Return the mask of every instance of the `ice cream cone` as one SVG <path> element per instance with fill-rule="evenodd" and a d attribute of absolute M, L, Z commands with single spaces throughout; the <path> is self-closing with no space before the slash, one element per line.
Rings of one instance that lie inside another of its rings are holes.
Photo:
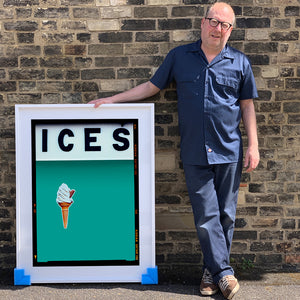
<path fill-rule="evenodd" d="M 74 202 L 60 202 L 62 203 L 58 203 L 61 208 L 62 212 L 63 222 L 64 227 L 66 230 L 68 223 L 68 217 L 69 209 L 70 205 Z"/>

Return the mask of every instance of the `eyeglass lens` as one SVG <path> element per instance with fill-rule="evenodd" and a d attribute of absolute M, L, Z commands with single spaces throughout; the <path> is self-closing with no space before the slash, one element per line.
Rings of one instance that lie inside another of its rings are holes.
<path fill-rule="evenodd" d="M 228 30 L 231 26 L 231 24 L 226 22 L 221 22 L 213 18 L 208 18 L 209 22 L 209 24 L 213 27 L 217 27 L 219 23 L 220 25 L 221 23 L 221 28 L 224 30 Z"/>

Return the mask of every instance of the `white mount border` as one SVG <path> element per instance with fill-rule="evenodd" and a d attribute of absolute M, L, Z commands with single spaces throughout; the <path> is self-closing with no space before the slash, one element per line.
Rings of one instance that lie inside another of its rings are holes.
<path fill-rule="evenodd" d="M 154 175 L 155 171 L 154 153 L 154 104 L 106 104 L 96 109 L 90 104 L 60 104 L 48 105 L 15 105 L 16 161 L 16 256 L 15 285 L 29 285 L 33 283 L 65 283 L 94 282 L 140 282 L 144 284 L 157 284 L 157 269 L 155 265 L 155 183 Z M 139 232 L 140 257 L 138 266 L 95 266 L 33 267 L 33 260 L 32 213 L 32 171 L 31 120 L 47 120 L 114 119 L 138 119 L 139 170 Z"/>

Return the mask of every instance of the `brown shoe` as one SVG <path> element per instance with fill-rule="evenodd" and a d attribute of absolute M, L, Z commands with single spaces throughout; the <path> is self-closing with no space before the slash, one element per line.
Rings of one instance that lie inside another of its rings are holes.
<path fill-rule="evenodd" d="M 218 284 L 220 289 L 222 292 L 223 296 L 227 299 L 232 299 L 239 289 L 239 284 L 236 278 L 232 275 L 228 275 L 226 276 L 225 276 L 220 280 Z"/>
<path fill-rule="evenodd" d="M 212 276 L 210 272 L 206 269 L 205 268 L 204 273 L 201 281 L 200 288 L 200 293 L 205 296 L 209 295 L 213 295 L 217 293 L 218 291 L 218 286 L 215 284 L 214 284 Z"/>

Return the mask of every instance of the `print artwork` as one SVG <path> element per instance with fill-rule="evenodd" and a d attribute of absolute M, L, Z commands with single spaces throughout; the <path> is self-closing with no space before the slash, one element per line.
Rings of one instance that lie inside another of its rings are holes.
<path fill-rule="evenodd" d="M 33 173 L 33 262 L 35 266 L 120 265 L 137 265 L 139 261 L 138 173 L 137 120 L 91 120 L 67 121 L 63 120 L 47 121 L 32 120 L 32 126 L 34 151 L 32 155 Z"/>

